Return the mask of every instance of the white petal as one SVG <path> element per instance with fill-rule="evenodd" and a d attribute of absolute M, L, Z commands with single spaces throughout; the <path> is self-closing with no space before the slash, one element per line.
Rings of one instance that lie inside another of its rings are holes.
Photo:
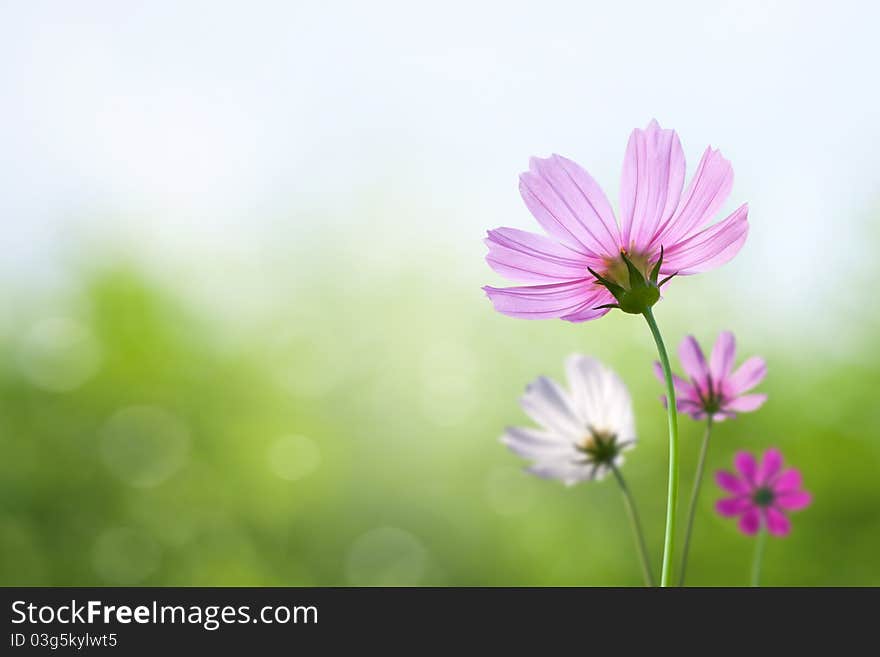
<path fill-rule="evenodd" d="M 573 402 L 577 413 L 582 422 L 596 430 L 614 433 L 620 441 L 635 440 L 635 424 L 631 398 L 628 389 L 618 375 L 594 358 L 574 353 L 566 359 L 566 369 L 568 381 L 572 391 Z"/>
<path fill-rule="evenodd" d="M 592 478 L 596 481 L 600 481 L 604 480 L 607 475 L 612 471 L 607 465 L 602 464 L 597 467 Z"/>
<path fill-rule="evenodd" d="M 526 387 L 526 391 L 520 402 L 523 409 L 533 420 L 551 432 L 569 437 L 574 443 L 584 435 L 585 428 L 574 409 L 572 402 L 567 393 L 553 381 L 545 377 L 540 377 Z"/>
<path fill-rule="evenodd" d="M 568 438 L 547 432 L 533 429 L 518 427 L 508 427 L 501 438 L 501 442 L 507 446 L 511 451 L 524 458 L 537 461 L 564 458 L 576 458 L 578 454 L 572 441 Z"/>
<path fill-rule="evenodd" d="M 536 463 L 528 468 L 527 471 L 539 477 L 547 479 L 556 479 L 568 486 L 590 479 L 593 471 L 593 466 L 581 464 L 569 459 L 557 459 L 555 460 L 543 461 Z"/>

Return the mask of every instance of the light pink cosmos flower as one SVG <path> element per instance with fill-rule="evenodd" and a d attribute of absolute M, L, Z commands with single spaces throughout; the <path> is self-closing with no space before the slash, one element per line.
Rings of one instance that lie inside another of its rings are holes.
<path fill-rule="evenodd" d="M 778 449 L 768 449 L 764 454 L 760 466 L 749 452 L 738 452 L 733 462 L 740 476 L 727 471 L 717 471 L 716 476 L 717 485 L 734 496 L 719 500 L 716 505 L 717 512 L 724 517 L 739 517 L 739 530 L 748 535 L 754 535 L 760 530 L 763 524 L 771 535 L 784 536 L 790 532 L 790 522 L 785 512 L 799 510 L 808 506 L 812 500 L 811 494 L 802 489 L 802 480 L 799 470 L 792 468 L 782 470 L 783 458 Z"/>
<path fill-rule="evenodd" d="M 673 375 L 677 410 L 688 413 L 694 420 L 701 420 L 711 414 L 713 422 L 735 417 L 737 413 L 755 411 L 767 400 L 767 394 L 745 394 L 763 380 L 767 370 L 765 360 L 756 356 L 749 357 L 737 370 L 733 371 L 736 355 L 735 338 L 730 331 L 719 333 L 708 364 L 699 344 L 693 336 L 686 336 L 679 346 L 679 357 L 688 379 Z M 665 380 L 661 364 L 655 361 L 653 370 L 662 384 Z M 661 399 L 667 403 L 665 394 Z"/>
<path fill-rule="evenodd" d="M 511 279 L 532 285 L 505 288 L 483 287 L 497 311 L 513 317 L 529 319 L 559 318 L 576 323 L 604 316 L 616 299 L 587 268 L 626 288 L 630 281 L 622 253 L 646 276 L 659 258 L 663 246 L 663 261 L 659 273 L 667 276 L 696 274 L 720 266 L 736 255 L 748 234 L 747 207 L 745 203 L 723 221 L 707 227 L 731 191 L 734 176 L 730 163 L 716 150 L 707 147 L 688 187 L 683 191 L 686 161 L 677 134 L 653 121 L 643 130 L 637 129 L 632 132 L 625 155 L 620 192 L 620 226 L 602 189 L 581 166 L 556 154 L 547 159 L 531 158 L 529 171 L 520 175 L 520 192 L 528 208 L 549 236 L 505 227 L 488 231 L 488 263 L 495 271 Z"/>

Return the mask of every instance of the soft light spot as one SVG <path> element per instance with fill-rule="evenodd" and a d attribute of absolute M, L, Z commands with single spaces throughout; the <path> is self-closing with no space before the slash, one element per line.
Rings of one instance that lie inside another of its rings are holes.
<path fill-rule="evenodd" d="M 140 583 L 158 569 L 161 553 L 160 547 L 152 537 L 144 532 L 128 528 L 115 528 L 104 531 L 95 542 L 93 550 L 93 563 L 95 570 L 102 579 L 109 584 L 118 585 L 132 585 Z"/>
<path fill-rule="evenodd" d="M 178 470 L 185 463 L 189 448 L 189 434 L 185 425 L 173 415 L 161 408 L 149 406 L 131 406 L 118 411 L 106 422 L 101 432 L 103 438 L 101 452 L 104 463 L 116 476 L 133 486 L 145 488 L 159 485 Z"/>
<path fill-rule="evenodd" d="M 350 548 L 346 565 L 346 575 L 349 584 L 355 586 L 413 586 L 419 583 L 424 573 L 427 562 L 427 552 L 422 543 L 409 532 L 393 527 L 384 527 L 372 530 L 359 537 Z"/>
<path fill-rule="evenodd" d="M 321 462 L 321 453 L 316 443 L 308 437 L 297 435 L 293 435 L 280 438 L 270 445 L 267 456 L 270 469 L 280 478 L 290 481 L 295 481 L 307 476 L 316 470 Z"/>
<path fill-rule="evenodd" d="M 41 320 L 35 324 L 23 338 L 18 355 L 18 361 L 21 372 L 30 383 L 39 388 L 53 392 L 66 392 L 78 388 L 97 372 L 100 359 L 100 350 L 97 341 L 87 326 L 71 318 L 55 317 Z"/>
<path fill-rule="evenodd" d="M 534 490 L 531 482 L 524 474 L 521 469 L 510 467 L 499 467 L 490 471 L 486 479 L 485 487 L 487 504 L 496 513 L 503 516 L 512 516 L 520 514 L 530 509 L 534 501 Z"/>

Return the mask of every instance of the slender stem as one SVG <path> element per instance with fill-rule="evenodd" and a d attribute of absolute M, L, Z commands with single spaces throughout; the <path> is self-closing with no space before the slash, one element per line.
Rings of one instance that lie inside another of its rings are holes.
<path fill-rule="evenodd" d="M 751 582 L 751 587 L 759 587 L 762 563 L 765 548 L 767 532 L 762 530 L 760 530 L 756 539 L 756 544 L 752 567 Z"/>
<path fill-rule="evenodd" d="M 686 530 L 683 545 L 680 571 L 679 576 L 679 586 L 683 586 L 685 582 L 686 569 L 688 560 L 689 548 L 696 508 L 698 502 L 705 465 L 706 458 L 712 427 L 712 415 L 709 414 L 699 456 L 688 512 Z"/>
<path fill-rule="evenodd" d="M 660 585 L 662 587 L 669 586 L 672 579 L 672 562 L 673 558 L 677 511 L 679 471 L 678 456 L 678 430 L 675 394 L 671 370 L 665 346 L 651 309 L 649 308 L 643 312 L 655 340 L 666 384 L 669 443 L 669 461 L 666 523 Z"/>
<path fill-rule="evenodd" d="M 644 581 L 646 586 L 655 586 L 646 544 L 638 512 L 631 492 L 617 466 L 612 463 L 611 468 L 620 487 L 623 494 L 625 504 L 631 523 L 638 550 Z"/>

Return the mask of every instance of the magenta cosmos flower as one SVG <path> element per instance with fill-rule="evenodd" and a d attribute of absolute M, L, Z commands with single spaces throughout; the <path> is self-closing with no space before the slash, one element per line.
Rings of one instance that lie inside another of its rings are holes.
<path fill-rule="evenodd" d="M 756 356 L 750 357 L 734 372 L 736 349 L 735 338 L 731 332 L 726 331 L 719 334 L 708 363 L 699 344 L 693 336 L 686 336 L 679 346 L 679 358 L 687 376 L 687 380 L 673 374 L 677 410 L 687 413 L 695 420 L 701 420 L 710 415 L 715 422 L 735 417 L 737 413 L 757 410 L 767 399 L 767 394 L 745 394 L 763 380 L 767 370 L 765 360 Z M 654 372 L 661 382 L 665 381 L 661 364 L 655 361 Z M 666 405 L 666 395 L 661 398 Z"/>
<path fill-rule="evenodd" d="M 558 318 L 578 323 L 603 316 L 612 306 L 639 313 L 659 299 L 657 275 L 692 275 L 720 266 L 735 256 L 745 242 L 748 231 L 746 203 L 722 221 L 707 227 L 731 191 L 734 176 L 730 163 L 716 150 L 707 147 L 690 183 L 684 191 L 685 159 L 677 134 L 652 121 L 645 130 L 635 129 L 628 142 L 621 179 L 620 226 L 602 189 L 581 166 L 559 155 L 530 159 L 530 170 L 520 176 L 520 195 L 548 236 L 504 227 L 488 231 L 488 263 L 495 271 L 512 280 L 531 284 L 507 288 L 483 287 L 497 311 L 513 317 L 529 319 Z M 649 299 L 627 304 L 624 296 L 648 278 Z"/>
<path fill-rule="evenodd" d="M 718 485 L 733 496 L 717 501 L 716 512 L 725 517 L 739 517 L 738 526 L 743 533 L 754 536 L 764 524 L 769 533 L 778 536 L 786 536 L 790 531 L 790 522 L 785 512 L 806 508 L 812 501 L 811 494 L 803 490 L 800 472 L 795 468 L 782 469 L 783 457 L 777 449 L 768 449 L 764 454 L 760 466 L 749 452 L 738 452 L 733 462 L 739 475 L 721 470 L 715 475 Z"/>

